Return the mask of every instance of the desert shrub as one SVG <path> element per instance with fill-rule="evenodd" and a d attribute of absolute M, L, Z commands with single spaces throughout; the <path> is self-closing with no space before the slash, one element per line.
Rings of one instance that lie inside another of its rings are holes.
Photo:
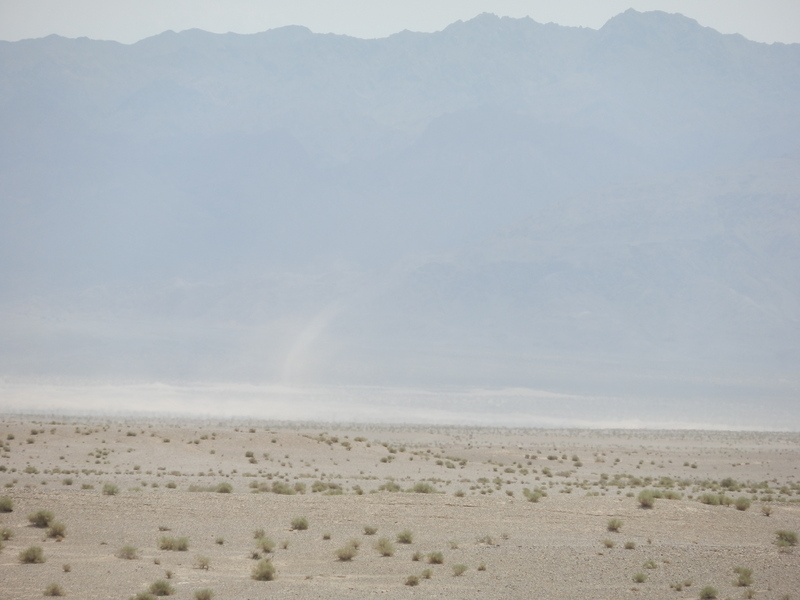
<path fill-rule="evenodd" d="M 381 537 L 375 544 L 375 548 L 383 557 L 393 556 L 395 552 L 394 546 L 390 540 L 385 537 Z"/>
<path fill-rule="evenodd" d="M 41 528 L 45 528 L 49 526 L 51 522 L 54 518 L 54 514 L 50 511 L 46 510 L 40 510 L 36 512 L 28 515 L 28 519 L 31 524 L 36 527 Z"/>
<path fill-rule="evenodd" d="M 763 515 L 768 517 L 771 515 L 772 511 L 772 507 L 769 505 L 762 505 L 761 507 L 761 511 Z"/>
<path fill-rule="evenodd" d="M 626 541 L 624 545 L 624 548 L 628 550 L 636 549 L 635 548 L 635 542 L 631 541 Z"/>
<path fill-rule="evenodd" d="M 467 566 L 463 564 L 457 564 L 452 566 L 453 570 L 454 576 L 460 576 L 468 570 Z"/>
<path fill-rule="evenodd" d="M 322 539 L 327 541 L 331 539 L 332 535 L 330 532 L 324 532 L 322 536 Z"/>
<path fill-rule="evenodd" d="M 64 591 L 58 583 L 52 583 L 46 587 L 44 591 L 44 596 L 55 597 L 60 597 L 65 595 Z"/>
<path fill-rule="evenodd" d="M 418 551 L 415 551 L 412 555 L 411 560 L 416 562 L 421 560 L 423 556 L 422 552 Z"/>
<path fill-rule="evenodd" d="M 789 547 L 797 545 L 797 533 L 793 531 L 783 530 L 779 530 L 775 532 L 777 539 L 776 543 L 782 547 Z"/>
<path fill-rule="evenodd" d="M 737 567 L 733 570 L 738 576 L 735 585 L 739 587 L 749 587 L 752 583 L 752 569 L 741 567 Z"/>
<path fill-rule="evenodd" d="M 137 594 L 130 600 L 156 600 L 156 596 L 152 594 L 149 592 L 141 592 Z"/>
<path fill-rule="evenodd" d="M 657 568 L 657 564 L 653 560 L 649 560 L 644 563 L 643 567 L 649 569 L 655 569 Z"/>
<path fill-rule="evenodd" d="M 73 485 L 74 482 L 72 478 L 70 477 L 68 477 L 62 480 L 62 482 L 63 485 L 69 486 Z"/>
<path fill-rule="evenodd" d="M 259 529 L 254 530 L 253 535 L 254 539 L 259 539 L 265 537 L 266 533 L 264 529 L 263 528 L 259 528 Z"/>
<path fill-rule="evenodd" d="M 195 600 L 212 600 L 214 596 L 214 592 L 211 589 L 205 588 L 203 589 L 197 590 L 194 592 L 194 596 Z"/>
<path fill-rule="evenodd" d="M 285 550 L 288 549 L 289 545 L 289 540 L 282 540 L 280 544 L 281 549 Z"/>
<path fill-rule="evenodd" d="M 633 581 L 636 583 L 642 583 L 646 582 L 647 578 L 646 574 L 641 572 L 637 572 L 633 577 Z"/>
<path fill-rule="evenodd" d="M 444 564 L 444 557 L 443 553 L 439 551 L 435 551 L 428 554 L 427 559 L 430 564 Z"/>
<path fill-rule="evenodd" d="M 160 538 L 158 546 L 160 550 L 179 551 L 187 551 L 189 547 L 189 540 L 185 537 L 176 538 L 165 536 Z"/>
<path fill-rule="evenodd" d="M 402 489 L 399 484 L 393 481 L 388 481 L 377 488 L 382 491 L 393 492 L 400 492 Z"/>
<path fill-rule="evenodd" d="M 223 537 L 218 537 L 215 539 L 215 543 L 218 545 L 224 545 L 225 540 L 224 539 Z"/>
<path fill-rule="evenodd" d="M 220 493 L 231 493 L 233 490 L 232 484 L 225 482 L 218 484 L 214 489 L 215 492 Z"/>
<path fill-rule="evenodd" d="M 480 571 L 486 571 L 486 564 L 483 562 L 482 562 L 478 565 L 477 570 Z"/>
<path fill-rule="evenodd" d="M 0 513 L 8 513 L 13 511 L 13 501 L 10 497 L 4 496 L 0 498 Z"/>
<path fill-rule="evenodd" d="M 258 581 L 270 581 L 274 580 L 276 573 L 276 568 L 270 560 L 266 559 L 261 559 L 253 568 L 251 574 L 251 578 Z"/>
<path fill-rule="evenodd" d="M 410 489 L 415 493 L 422 493 L 427 494 L 432 493 L 436 493 L 436 489 L 430 484 L 426 482 L 418 482 Z"/>
<path fill-rule="evenodd" d="M 19 553 L 19 559 L 22 564 L 37 564 L 44 563 L 45 561 L 42 548 L 37 546 L 32 546 Z"/>
<path fill-rule="evenodd" d="M 373 526 L 364 526 L 364 534 L 367 535 L 374 535 L 378 530 L 378 528 Z"/>
<path fill-rule="evenodd" d="M 270 537 L 266 536 L 261 536 L 263 537 L 258 538 L 256 545 L 261 551 L 266 553 L 270 553 L 274 551 L 276 545 L 274 541 Z"/>
<path fill-rule="evenodd" d="M 10 528 L 4 527 L 0 529 L 0 541 L 5 541 L 9 540 L 14 537 L 14 532 Z"/>
<path fill-rule="evenodd" d="M 119 549 L 117 553 L 117 557 L 122 559 L 129 560 L 133 560 L 138 558 L 138 549 L 130 545 L 126 545 Z"/>
<path fill-rule="evenodd" d="M 350 561 L 357 555 L 358 551 L 357 547 L 351 544 L 347 544 L 341 548 L 337 549 L 334 553 L 338 560 L 344 562 Z"/>
<path fill-rule="evenodd" d="M 66 526 L 64 523 L 56 521 L 52 521 L 47 531 L 47 536 L 51 538 L 60 539 L 66 537 Z"/>
<path fill-rule="evenodd" d="M 165 580 L 158 580 L 151 584 L 149 588 L 149 592 L 155 596 L 167 596 L 175 594 L 175 589 Z"/>
<path fill-rule="evenodd" d="M 272 492 L 279 495 L 295 495 L 296 493 L 295 489 L 289 485 L 283 482 L 277 481 L 272 485 Z"/>
<path fill-rule="evenodd" d="M 655 501 L 656 495 L 653 490 L 645 489 L 641 490 L 637 498 L 639 503 L 642 508 L 653 508 Z"/>
<path fill-rule="evenodd" d="M 71 565 L 67 563 L 68 564 L 63 564 L 62 567 L 63 572 L 67 573 L 71 572 Z"/>
<path fill-rule="evenodd" d="M 433 573 L 434 572 L 430 569 L 425 568 L 421 573 L 422 578 L 425 579 L 431 579 Z"/>
<path fill-rule="evenodd" d="M 622 520 L 618 518 L 611 518 L 607 523 L 607 530 L 613 532 L 619 532 L 623 524 Z"/>
<path fill-rule="evenodd" d="M 413 541 L 413 532 L 407 529 L 405 529 L 397 534 L 396 539 L 398 543 L 405 544 L 411 544 Z"/>
<path fill-rule="evenodd" d="M 112 483 L 107 483 L 103 485 L 102 494 L 112 496 L 119 494 L 119 490 L 118 486 Z"/>
<path fill-rule="evenodd" d="M 700 590 L 700 596 L 699 596 L 701 600 L 713 600 L 717 598 L 718 592 L 714 587 L 710 586 L 706 586 Z"/>
<path fill-rule="evenodd" d="M 734 504 L 737 509 L 741 511 L 745 511 L 749 509 L 751 505 L 751 500 L 744 496 L 740 496 L 735 500 Z"/>
<path fill-rule="evenodd" d="M 198 555 L 195 559 L 195 564 L 198 569 L 204 570 L 208 570 L 210 566 L 210 558 L 206 556 L 202 555 Z"/>
<path fill-rule="evenodd" d="M 415 575 L 409 575 L 405 582 L 405 585 L 410 586 L 417 586 L 419 583 L 419 577 Z"/>
<path fill-rule="evenodd" d="M 307 530 L 309 526 L 309 523 L 306 517 L 294 517 L 291 522 L 291 530 Z"/>
<path fill-rule="evenodd" d="M 612 540 L 608 539 L 604 539 L 602 542 L 605 547 L 611 549 L 609 548 L 613 548 L 616 544 L 617 543 Z"/>

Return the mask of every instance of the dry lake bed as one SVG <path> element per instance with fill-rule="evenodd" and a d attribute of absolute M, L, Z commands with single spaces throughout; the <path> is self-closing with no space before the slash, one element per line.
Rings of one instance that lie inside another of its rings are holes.
<path fill-rule="evenodd" d="M 800 549 L 794 545 L 800 529 L 800 434 L 690 431 L 500 429 L 294 424 L 247 421 L 51 418 L 0 416 L 0 600 L 40 598 L 48 594 L 87 599 L 150 598 L 154 592 L 178 599 L 354 598 L 619 599 L 746 598 L 800 600 Z"/>

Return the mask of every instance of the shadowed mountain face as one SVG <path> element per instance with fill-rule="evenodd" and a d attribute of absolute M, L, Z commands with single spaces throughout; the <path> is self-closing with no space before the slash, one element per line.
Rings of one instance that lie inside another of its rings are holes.
<path fill-rule="evenodd" d="M 249 36 L 167 32 L 132 45 L 52 37 L 0 45 L 0 375 L 398 385 L 516 386 L 645 397 L 727 397 L 794 398 L 800 386 L 795 370 L 800 357 L 800 46 L 759 44 L 710 30 L 680 15 L 626 11 L 596 31 L 484 15 L 433 34 L 403 32 L 385 39 L 361 40 L 289 27 Z"/>

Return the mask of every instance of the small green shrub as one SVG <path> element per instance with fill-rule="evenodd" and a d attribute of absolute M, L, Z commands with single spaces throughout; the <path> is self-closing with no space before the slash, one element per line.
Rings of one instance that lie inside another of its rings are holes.
<path fill-rule="evenodd" d="M 117 557 L 122 559 L 129 560 L 134 560 L 138 558 L 138 549 L 130 545 L 126 545 L 119 549 L 117 553 Z"/>
<path fill-rule="evenodd" d="M 307 530 L 309 527 L 309 523 L 306 517 L 297 517 L 291 520 L 291 530 Z"/>
<path fill-rule="evenodd" d="M 717 598 L 718 592 L 714 587 L 710 586 L 706 586 L 700 590 L 700 596 L 699 596 L 701 600 L 714 600 Z"/>
<path fill-rule="evenodd" d="M 0 541 L 6 541 L 12 539 L 14 536 L 14 532 L 10 528 L 4 527 L 0 529 Z"/>
<path fill-rule="evenodd" d="M 194 592 L 194 596 L 195 600 L 212 600 L 214 596 L 214 592 L 211 589 L 205 588 L 203 589 L 197 590 Z"/>
<path fill-rule="evenodd" d="M 656 495 L 651 489 L 645 489 L 640 491 L 637 499 L 641 507 L 646 509 L 653 508 L 655 503 Z"/>
<path fill-rule="evenodd" d="M 622 520 L 618 518 L 611 518 L 607 523 L 607 530 L 613 532 L 619 532 L 623 524 Z"/>
<path fill-rule="evenodd" d="M 364 526 L 364 534 L 367 535 L 375 535 L 378 530 L 378 528 L 373 526 Z"/>
<path fill-rule="evenodd" d="M 130 600 L 156 600 L 156 596 L 152 594 L 149 592 L 141 592 L 137 594 Z"/>
<path fill-rule="evenodd" d="M 610 549 L 614 547 L 617 543 L 612 540 L 608 539 L 604 539 L 602 542 L 605 547 Z"/>
<path fill-rule="evenodd" d="M 338 549 L 334 553 L 338 560 L 344 562 L 350 561 L 357 555 L 358 551 L 357 547 L 356 547 L 351 544 L 348 544 Z"/>
<path fill-rule="evenodd" d="M 772 507 L 769 505 L 762 505 L 761 507 L 761 511 L 763 515 L 768 517 L 771 516 L 772 512 Z"/>
<path fill-rule="evenodd" d="M 624 545 L 624 548 L 627 550 L 631 550 L 635 549 L 636 545 L 635 542 L 631 541 L 626 541 Z"/>
<path fill-rule="evenodd" d="M 51 522 L 54 518 L 54 514 L 50 511 L 46 510 L 40 510 L 36 512 L 28 515 L 28 519 L 31 524 L 35 527 L 41 528 L 45 528 L 49 526 Z"/>
<path fill-rule="evenodd" d="M 13 501 L 10 497 L 4 496 L 0 498 L 0 513 L 8 513 L 13 511 Z"/>
<path fill-rule="evenodd" d="M 206 556 L 202 555 L 198 555 L 195 559 L 195 564 L 196 568 L 203 570 L 208 570 L 210 567 L 210 558 Z"/>
<path fill-rule="evenodd" d="M 478 565 L 477 570 L 480 571 L 486 571 L 486 564 L 483 562 L 482 562 Z"/>
<path fill-rule="evenodd" d="M 52 583 L 46 587 L 44 591 L 44 596 L 55 597 L 60 597 L 65 595 L 64 591 L 58 583 Z"/>
<path fill-rule="evenodd" d="M 431 579 L 433 573 L 434 572 L 430 569 L 425 568 L 422 572 L 421 575 L 423 579 Z"/>
<path fill-rule="evenodd" d="M 734 504 L 736 508 L 741 511 L 745 511 L 749 509 L 751 505 L 751 500 L 744 496 L 740 496 L 735 500 Z"/>
<path fill-rule="evenodd" d="M 782 547 L 789 547 L 797 545 L 797 533 L 793 531 L 783 530 L 776 531 L 777 540 L 777 544 Z"/>
<path fill-rule="evenodd" d="M 227 494 L 232 493 L 233 489 L 232 484 L 224 482 L 217 485 L 213 490 L 217 493 L 223 493 Z"/>
<path fill-rule="evenodd" d="M 390 540 L 385 537 L 381 537 L 375 544 L 375 548 L 382 556 L 386 557 L 393 556 L 395 552 L 394 546 Z"/>
<path fill-rule="evenodd" d="M 444 557 L 443 553 L 439 551 L 435 551 L 428 554 L 427 559 L 430 564 L 444 564 Z"/>
<path fill-rule="evenodd" d="M 251 578 L 258 581 L 270 581 L 274 580 L 276 573 L 276 568 L 270 560 L 266 559 L 261 559 L 253 568 L 251 574 Z"/>
<path fill-rule="evenodd" d="M 177 551 L 187 551 L 189 547 L 189 540 L 185 537 L 176 538 L 165 536 L 160 538 L 158 546 L 160 550 Z"/>
<path fill-rule="evenodd" d="M 149 592 L 155 596 L 159 597 L 172 595 L 175 593 L 175 589 L 165 580 L 158 580 L 151 584 L 149 588 Z"/>
<path fill-rule="evenodd" d="M 396 539 L 398 543 L 405 544 L 411 544 L 413 541 L 413 532 L 407 529 L 405 529 L 397 534 Z"/>
<path fill-rule="evenodd" d="M 32 546 L 19 553 L 19 559 L 22 564 L 37 564 L 44 563 L 45 561 L 42 548 L 37 546 Z"/>
<path fill-rule="evenodd" d="M 276 545 L 274 541 L 270 537 L 266 536 L 261 536 L 263 537 L 258 538 L 256 545 L 262 552 L 266 553 L 270 553 L 274 551 Z"/>
<path fill-rule="evenodd" d="M 457 564 L 452 566 L 453 570 L 454 576 L 460 576 L 468 570 L 467 566 L 463 564 Z"/>
<path fill-rule="evenodd" d="M 112 483 L 107 483 L 103 485 L 102 494 L 112 496 L 119 494 L 119 490 L 118 486 Z"/>
<path fill-rule="evenodd" d="M 419 583 L 419 577 L 415 575 L 409 575 L 405 581 L 405 585 L 410 586 L 417 586 Z"/>
<path fill-rule="evenodd" d="M 641 572 L 637 572 L 633 577 L 633 581 L 636 583 L 642 583 L 646 582 L 647 578 L 646 574 Z"/>
<path fill-rule="evenodd" d="M 436 489 L 430 484 L 426 482 L 417 482 L 411 489 L 414 493 L 418 493 L 427 494 L 436 493 Z"/>
<path fill-rule="evenodd" d="M 735 585 L 738 587 L 747 587 L 752 585 L 752 569 L 741 567 L 737 567 L 733 570 L 738 576 Z"/>
<path fill-rule="evenodd" d="M 63 539 L 66 535 L 66 526 L 64 523 L 56 521 L 52 521 L 47 531 L 47 536 L 51 538 L 59 539 Z"/>
<path fill-rule="evenodd" d="M 412 555 L 411 560 L 417 562 L 415 561 L 420 561 L 423 557 L 423 553 L 419 551 L 415 551 Z"/>

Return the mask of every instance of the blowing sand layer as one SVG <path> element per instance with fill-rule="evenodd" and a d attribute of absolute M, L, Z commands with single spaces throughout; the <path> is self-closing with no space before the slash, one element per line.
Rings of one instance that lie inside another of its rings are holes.
<path fill-rule="evenodd" d="M 345 427 L 254 423 L 91 420 L 47 421 L 8 416 L 0 419 L 0 512 L 0 600 L 41 598 L 46 591 L 84 599 L 142 598 L 159 579 L 172 598 L 298 599 L 429 598 L 680 599 L 714 595 L 719 598 L 800 599 L 800 548 L 795 552 L 791 535 L 800 532 L 800 434 L 765 433 L 519 430 L 412 427 Z M 41 510 L 52 513 L 48 526 L 36 527 L 29 518 Z M 39 546 L 43 562 L 24 562 L 24 552 Z M 272 580 L 252 578 L 259 566 Z"/>

